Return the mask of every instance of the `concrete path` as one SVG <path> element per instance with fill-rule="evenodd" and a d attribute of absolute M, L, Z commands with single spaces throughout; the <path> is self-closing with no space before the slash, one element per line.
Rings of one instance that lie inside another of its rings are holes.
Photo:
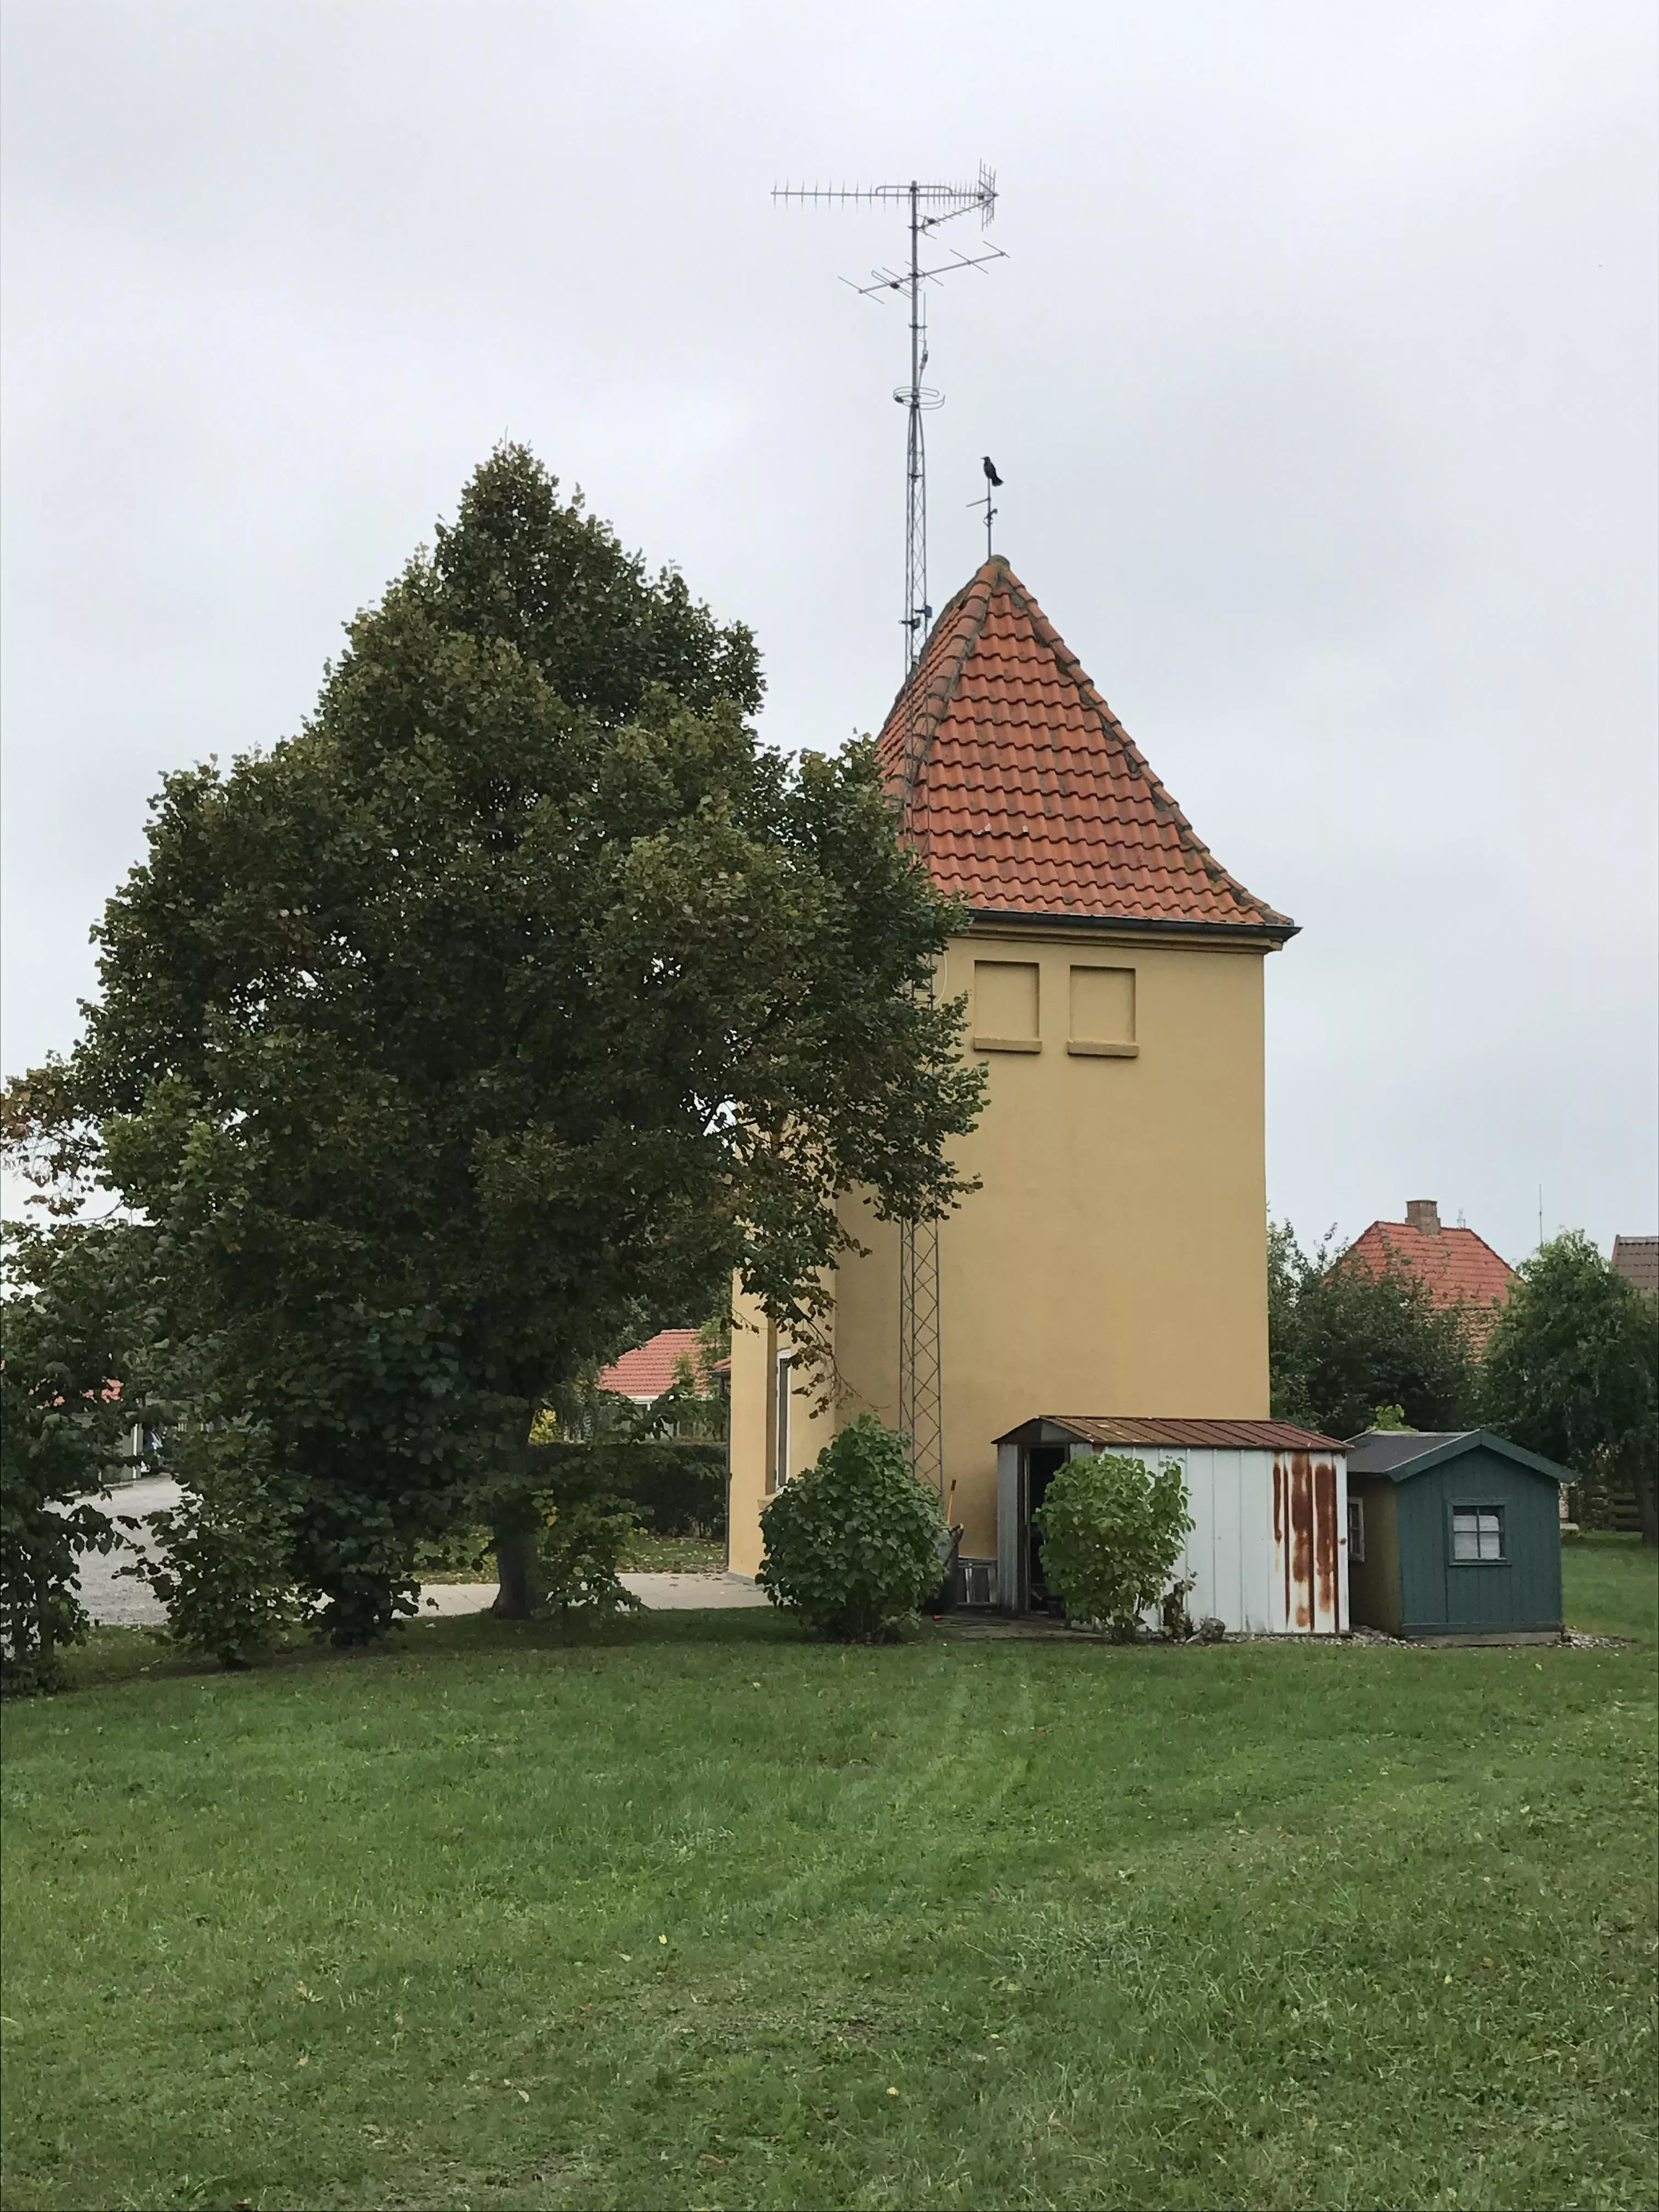
<path fill-rule="evenodd" d="M 100 1625 L 156 1625 L 165 1620 L 165 1611 L 143 1583 L 121 1577 L 118 1570 L 153 1548 L 146 1526 L 125 1536 L 122 1546 L 112 1553 L 82 1554 L 78 1581 L 82 1601 L 93 1621 Z M 128 1516 L 146 1523 L 151 1512 L 177 1505 L 181 1494 L 178 1485 L 169 1480 L 149 1479 L 115 1487 L 94 1500 L 114 1519 Z"/>
<path fill-rule="evenodd" d="M 701 1572 L 659 1572 L 621 1575 L 620 1580 L 637 1595 L 647 1609 L 698 1609 L 765 1607 L 769 1602 L 764 1592 L 756 1587 L 752 1580 L 716 1569 Z"/>
<path fill-rule="evenodd" d="M 125 1536 L 122 1548 L 111 1553 L 82 1556 L 79 1587 L 89 1615 L 99 1625 L 157 1625 L 165 1619 L 165 1611 L 143 1583 L 118 1575 L 118 1569 L 152 1545 L 143 1525 Z M 750 1580 L 714 1569 L 692 1571 L 624 1574 L 620 1577 L 648 1609 L 713 1609 L 764 1606 L 768 1601 Z M 488 1609 L 495 1599 L 495 1583 L 427 1583 L 420 1590 L 420 1617 L 429 1619 L 470 1614 Z M 153 1512 L 178 1504 L 179 1487 L 169 1480 L 149 1479 L 117 1488 L 98 1501 L 114 1516 L 130 1516 L 144 1524 Z"/>

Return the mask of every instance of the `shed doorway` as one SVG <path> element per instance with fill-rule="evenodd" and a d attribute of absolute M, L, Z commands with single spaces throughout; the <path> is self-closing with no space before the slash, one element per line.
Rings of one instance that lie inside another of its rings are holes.
<path fill-rule="evenodd" d="M 1070 1456 L 1067 1445 L 1029 1447 L 1024 1454 L 1026 1481 L 1023 1517 L 1026 1532 L 1028 1550 L 1026 1581 L 1027 1605 L 1031 1611 L 1048 1611 L 1060 1603 L 1057 1597 L 1051 1601 L 1042 1564 L 1042 1537 L 1032 1516 L 1042 1503 L 1051 1480 Z"/>

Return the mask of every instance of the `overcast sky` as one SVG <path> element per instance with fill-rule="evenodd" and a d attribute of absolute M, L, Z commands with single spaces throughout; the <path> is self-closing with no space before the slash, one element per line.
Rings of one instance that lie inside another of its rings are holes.
<path fill-rule="evenodd" d="M 979 455 L 1005 475 L 999 542 L 1224 864 L 1304 931 L 1268 967 L 1269 1199 L 1310 1238 L 1434 1197 L 1515 1259 L 1565 1223 L 1597 1238 L 1656 1229 L 1656 13 L 1649 0 L 1089 0 L 1086 5 L 489 4 L 489 0 L 219 0 L 209 6 L 5 0 L 4 23 L 4 1070 L 70 1045 L 94 974 L 87 930 L 142 842 L 161 770 L 292 732 L 351 611 L 375 597 L 501 434 L 525 439 L 635 545 L 760 636 L 770 743 L 823 748 L 881 721 L 901 672 L 903 321 L 844 286 L 902 248 L 884 212 L 774 207 L 774 181 L 999 176 L 1000 265 L 953 279 L 933 301 L 932 599 L 939 605 L 975 565 Z"/>

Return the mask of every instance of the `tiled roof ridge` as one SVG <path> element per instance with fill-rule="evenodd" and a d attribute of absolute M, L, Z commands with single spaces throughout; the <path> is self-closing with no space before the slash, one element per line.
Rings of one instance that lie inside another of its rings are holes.
<path fill-rule="evenodd" d="M 1005 562 L 1003 566 L 1011 598 L 1017 599 L 1032 627 L 1100 719 L 1107 732 L 1121 744 L 1132 771 L 1146 784 L 1155 808 L 1167 811 L 1182 848 L 1200 859 L 1212 885 L 1224 886 L 1272 923 L 1287 922 L 1289 918 L 1271 908 L 1230 875 L 1194 830 L 1192 824 L 1048 617 Z"/>
<path fill-rule="evenodd" d="M 1420 1238 L 1429 1244 L 1454 1237 L 1467 1238 L 1481 1247 L 1509 1276 L 1517 1272 L 1480 1233 L 1462 1224 L 1443 1225 L 1437 1233 L 1423 1231 L 1412 1223 L 1389 1221 L 1378 1218 L 1370 1226 L 1383 1232 L 1384 1243 L 1388 1243 L 1388 1231 L 1397 1231 L 1413 1238 Z"/>
<path fill-rule="evenodd" d="M 1232 877 L 1205 843 L 1057 629 L 1003 555 L 990 556 L 946 604 L 930 630 L 914 671 L 901 687 L 882 726 L 878 751 L 890 788 L 903 799 L 907 816 L 930 820 L 937 803 L 931 788 L 938 740 L 960 692 L 965 671 L 989 623 L 995 601 L 1005 595 L 1013 620 L 1051 661 L 1057 677 L 1073 691 L 1085 728 L 1091 722 L 1127 786 L 1139 786 L 1152 820 L 1164 824 L 1174 841 L 1166 862 L 1171 878 L 1202 884 L 1218 907 L 1237 911 L 1188 912 L 1188 918 L 1132 910 L 1112 915 L 1036 890 L 1036 903 L 1015 884 L 997 884 L 1006 897 L 993 902 L 969 894 L 967 902 L 977 911 L 1014 918 L 1063 920 L 1069 910 L 1085 918 L 1205 928 L 1234 928 L 1290 936 L 1297 925 Z M 1071 814 L 1064 781 L 1048 783 L 1063 772 L 1038 761 L 1031 769 L 1062 819 Z M 903 787 L 907 702 L 915 712 L 911 728 L 920 757 L 915 786 Z"/>
<path fill-rule="evenodd" d="M 991 572 L 995 568 L 1012 580 L 1012 574 L 1000 556 L 993 556 L 948 601 L 929 632 L 915 668 L 900 687 L 883 726 L 883 733 L 894 724 L 911 688 L 925 683 L 927 688 L 917 714 L 918 726 L 925 731 L 921 765 L 925 771 L 927 756 L 945 711 L 954 695 L 965 662 L 988 619 L 992 595 Z M 953 615 L 960 615 L 959 611 L 967 611 L 967 620 L 961 621 L 957 647 L 948 673 L 926 678 L 936 641 L 940 639 Z M 902 767 L 902 733 L 898 766 Z"/>

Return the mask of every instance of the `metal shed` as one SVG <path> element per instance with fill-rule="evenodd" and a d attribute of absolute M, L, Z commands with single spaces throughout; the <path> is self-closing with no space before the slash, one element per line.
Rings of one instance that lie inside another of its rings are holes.
<path fill-rule="evenodd" d="M 1152 1417 L 1045 1415 L 1034 1418 L 998 1439 L 998 1588 L 1003 1607 L 1020 1613 L 1047 1606 L 1039 1542 L 1030 1518 L 1054 1472 L 1070 1457 L 1111 1450 L 1156 1466 L 1172 1462 L 1181 1468 L 1194 1523 L 1178 1572 L 1195 1578 L 1188 1606 L 1194 1617 L 1210 1613 L 1238 1632 L 1338 1634 L 1348 1626 L 1346 1588 L 1346 1498 L 1344 1444 L 1280 1421 Z"/>
<path fill-rule="evenodd" d="M 1353 1621 L 1403 1637 L 1503 1638 L 1558 1634 L 1563 1624 L 1559 1493 L 1573 1479 L 1566 1469 L 1489 1432 L 1370 1431 L 1348 1443 L 1349 1589 Z"/>

